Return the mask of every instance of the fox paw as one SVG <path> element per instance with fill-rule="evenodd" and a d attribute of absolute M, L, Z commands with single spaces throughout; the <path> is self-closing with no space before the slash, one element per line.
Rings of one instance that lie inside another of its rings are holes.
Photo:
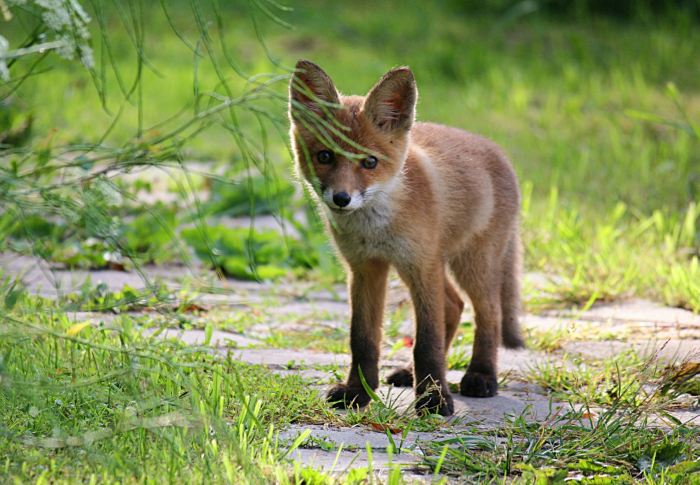
<path fill-rule="evenodd" d="M 415 406 L 417 410 L 440 415 L 446 417 L 450 416 L 454 414 L 454 401 L 448 390 L 433 390 L 430 394 L 419 399 Z"/>
<path fill-rule="evenodd" d="M 498 382 L 495 376 L 473 372 L 467 372 L 461 380 L 460 389 L 460 394 L 469 397 L 482 397 L 480 398 L 492 397 L 496 395 L 498 388 Z"/>
<path fill-rule="evenodd" d="M 350 407 L 358 408 L 366 406 L 370 401 L 371 399 L 364 389 L 353 389 L 343 383 L 337 383 L 330 388 L 326 393 L 326 399 L 334 408 L 346 409 Z"/>
<path fill-rule="evenodd" d="M 396 387 L 413 387 L 413 378 L 412 369 L 405 367 L 397 369 L 391 373 L 385 378 L 387 383 Z"/>
<path fill-rule="evenodd" d="M 525 341 L 522 335 L 518 332 L 514 332 L 512 333 L 504 333 L 502 337 L 502 342 L 504 347 L 510 349 L 526 349 Z"/>

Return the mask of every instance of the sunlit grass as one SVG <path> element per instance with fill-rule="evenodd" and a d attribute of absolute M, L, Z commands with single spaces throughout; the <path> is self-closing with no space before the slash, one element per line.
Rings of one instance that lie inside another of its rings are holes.
<path fill-rule="evenodd" d="M 594 219 L 583 216 L 579 209 L 565 206 L 560 202 L 557 188 L 551 188 L 548 202 L 538 210 L 530 209 L 527 184 L 523 222 L 526 257 L 530 267 L 551 276 L 551 283 L 546 286 L 541 297 L 535 297 L 530 303 L 531 309 L 559 303 L 567 305 L 573 303 L 582 306 L 591 301 L 605 301 L 640 296 L 696 311 L 700 309 L 700 277 L 697 228 L 700 214 L 695 203 L 690 203 L 683 214 L 667 210 L 657 210 L 649 216 L 631 214 L 627 205 L 620 202 L 612 209 Z"/>

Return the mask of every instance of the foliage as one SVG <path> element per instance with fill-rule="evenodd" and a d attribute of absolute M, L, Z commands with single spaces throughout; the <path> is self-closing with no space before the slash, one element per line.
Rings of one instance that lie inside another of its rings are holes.
<path fill-rule="evenodd" d="M 32 113 L 27 113 L 26 110 L 20 107 L 20 103 L 14 98 L 8 98 L 0 103 L 0 144 L 7 146 L 21 146 L 27 143 L 31 136 L 34 117 Z"/>
<path fill-rule="evenodd" d="M 272 178 L 268 177 L 247 178 L 243 183 L 233 184 L 224 182 L 219 179 L 213 179 L 210 183 L 211 196 L 204 208 L 207 212 L 217 216 L 222 215 L 234 217 L 239 216 L 269 214 L 281 214 L 288 211 L 290 202 L 295 191 L 294 186 L 286 180 L 279 177 Z M 228 174 L 229 179 L 234 179 L 237 174 Z"/>
<path fill-rule="evenodd" d="M 261 279 L 266 280 L 275 279 L 285 275 L 288 269 L 298 269 L 309 270 L 319 265 L 315 253 L 309 251 L 309 244 L 297 239 L 285 238 L 274 230 L 263 230 L 240 228 L 230 229 L 220 225 L 212 227 L 206 227 L 201 231 L 195 228 L 182 230 L 181 234 L 185 241 L 193 247 L 198 257 L 204 261 L 210 260 L 214 269 L 221 270 L 226 275 L 241 279 Z"/>
<path fill-rule="evenodd" d="M 476 10 L 485 10 L 500 13 L 508 20 L 539 11 L 545 12 L 551 15 L 581 20 L 593 16 L 608 16 L 620 20 L 638 20 L 650 21 L 654 18 L 673 18 L 681 15 L 690 17 L 695 20 L 700 19 L 700 5 L 694 0 L 618 0 L 614 1 L 596 0 L 579 0 L 575 1 L 559 0 L 488 0 L 480 2 L 474 0 L 458 1 L 450 1 L 453 7 L 467 13 Z"/>
<path fill-rule="evenodd" d="M 128 223 L 122 223 L 120 234 L 120 243 L 123 252 L 131 258 L 136 258 L 146 262 L 161 263 L 173 260 L 178 254 L 178 247 L 175 240 L 175 231 L 178 223 L 176 214 L 177 206 L 167 206 L 158 202 L 149 212 L 141 213 Z"/>
<path fill-rule="evenodd" d="M 193 193 L 190 174 L 183 161 L 189 143 L 212 126 L 222 126 L 240 153 L 239 164 L 255 166 L 265 175 L 269 161 L 267 131 L 280 126 L 280 118 L 266 109 L 263 102 L 284 104 L 285 99 L 267 86 L 288 79 L 284 74 L 249 78 L 232 62 L 223 70 L 216 55 L 229 55 L 225 45 L 213 45 L 209 25 L 199 11 L 192 18 L 216 75 L 211 91 L 200 91 L 198 80 L 186 105 L 196 107 L 184 117 L 162 116 L 151 128 L 144 124 L 143 86 L 146 70 L 156 71 L 145 51 L 146 19 L 141 1 L 109 5 L 96 1 L 91 8 L 99 35 L 92 36 L 98 46 L 93 64 L 87 15 L 78 2 L 42 1 L 29 4 L 22 2 L 1 3 L 6 19 L 16 18 L 0 53 L 4 82 L 0 87 L 0 99 L 7 100 L 34 76 L 53 48 L 68 60 L 77 55 L 93 77 L 94 92 L 111 123 L 97 135 L 94 129 L 79 140 L 68 140 L 43 127 L 28 141 L 20 117 L 10 113 L 3 120 L 3 144 L 0 148 L 0 237 L 3 251 L 19 252 L 47 262 L 94 268 L 114 263 L 131 266 L 145 278 L 145 290 L 108 291 L 105 284 L 93 288 L 88 279 L 79 294 L 59 295 L 56 300 L 29 295 L 16 275 L 1 275 L 0 342 L 0 448 L 5 459 L 3 476 L 19 481 L 125 481 L 149 479 L 156 482 L 225 481 L 232 483 L 268 483 L 272 477 L 279 483 L 298 482 L 283 463 L 292 448 L 279 446 L 272 431 L 279 421 L 279 406 L 324 416 L 299 397 L 298 387 L 305 387 L 316 404 L 315 392 L 294 378 L 266 386 L 281 395 L 266 405 L 251 395 L 265 379 L 266 370 L 244 366 L 206 350 L 194 352 L 177 341 L 154 340 L 146 322 L 126 316 L 103 320 L 100 325 L 70 321 L 68 312 L 84 309 L 117 313 L 142 309 L 157 310 L 176 323 L 188 306 L 157 282 L 148 281 L 142 268 L 144 262 L 168 260 L 179 249 L 174 236 L 179 212 L 203 215 L 197 201 L 184 197 L 184 208 L 142 203 L 121 180 L 127 174 L 145 169 L 184 174 L 172 178 L 182 195 Z M 134 129 L 116 145 L 105 141 L 127 111 L 127 104 L 136 108 Z M 135 72 L 127 65 L 115 61 L 116 50 L 136 58 Z M 230 75 L 238 76 L 243 93 L 236 98 Z M 263 133 L 258 137 L 247 134 L 251 119 Z M 251 8 L 273 16 L 264 4 L 252 4 Z M 45 33 L 54 31 L 62 38 L 47 43 Z M 50 450 L 53 464 L 47 469 L 45 454 L 36 450 Z M 107 22 L 110 8 L 123 25 Z M 55 86 L 56 76 L 37 76 Z M 210 16 L 223 28 L 219 11 Z M 131 47 L 113 45 L 127 38 Z M 174 24 L 170 26 L 175 39 L 180 32 Z M 204 172 L 205 179 L 222 178 Z M 181 37 L 185 49 L 192 45 Z"/>

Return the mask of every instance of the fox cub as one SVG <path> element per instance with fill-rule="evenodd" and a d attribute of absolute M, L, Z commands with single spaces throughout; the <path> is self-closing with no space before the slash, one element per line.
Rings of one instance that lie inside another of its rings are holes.
<path fill-rule="evenodd" d="M 329 76 L 314 63 L 300 59 L 290 83 L 291 139 L 299 174 L 317 195 L 319 205 L 325 204 L 328 229 L 348 268 L 351 311 L 350 343 L 352 362 L 347 381 L 330 387 L 326 398 L 337 406 L 366 406 L 371 401 L 361 382 L 360 371 L 371 389 L 379 387 L 379 360 L 388 272 L 392 265 L 410 290 L 415 314 L 415 334 L 412 366 L 393 371 L 385 380 L 391 385 L 415 387 L 418 408 L 448 416 L 454 413 L 454 405 L 446 379 L 446 353 L 459 326 L 464 303 L 447 270 L 472 301 L 475 321 L 475 337 L 471 362 L 461 382 L 460 394 L 473 397 L 492 397 L 498 392 L 497 357 L 499 343 L 511 349 L 525 345 L 519 327 L 521 250 L 518 231 L 520 196 L 516 174 L 504 154 L 494 143 L 478 135 L 436 124 L 415 122 L 415 109 L 418 95 L 412 71 L 406 66 L 389 71 L 364 97 L 340 95 Z"/>

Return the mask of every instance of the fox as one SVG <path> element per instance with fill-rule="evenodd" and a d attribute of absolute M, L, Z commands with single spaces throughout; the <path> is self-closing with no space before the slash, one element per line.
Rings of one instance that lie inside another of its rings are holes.
<path fill-rule="evenodd" d="M 375 391 L 380 384 L 379 361 L 382 342 L 386 291 L 390 269 L 394 269 L 409 290 L 414 314 L 413 362 L 390 373 L 385 379 L 387 384 L 414 388 L 417 410 L 447 416 L 454 414 L 454 402 L 446 378 L 446 354 L 459 327 L 465 303 L 456 286 L 465 292 L 472 304 L 475 331 L 472 357 L 460 384 L 460 394 L 470 397 L 493 397 L 498 391 L 497 357 L 499 344 L 514 349 L 525 347 L 519 321 L 521 306 L 520 282 L 522 250 L 519 232 L 520 194 L 516 172 L 501 148 L 485 137 L 455 128 L 416 120 L 418 93 L 413 73 L 409 67 L 393 68 L 365 96 L 341 95 L 328 75 L 313 62 L 299 59 L 289 85 L 290 138 L 297 174 L 321 210 L 329 233 L 347 270 L 350 311 L 350 339 L 351 363 L 346 381 L 334 384 L 324 396 L 333 407 L 364 407 L 372 400 L 364 385 Z"/>

